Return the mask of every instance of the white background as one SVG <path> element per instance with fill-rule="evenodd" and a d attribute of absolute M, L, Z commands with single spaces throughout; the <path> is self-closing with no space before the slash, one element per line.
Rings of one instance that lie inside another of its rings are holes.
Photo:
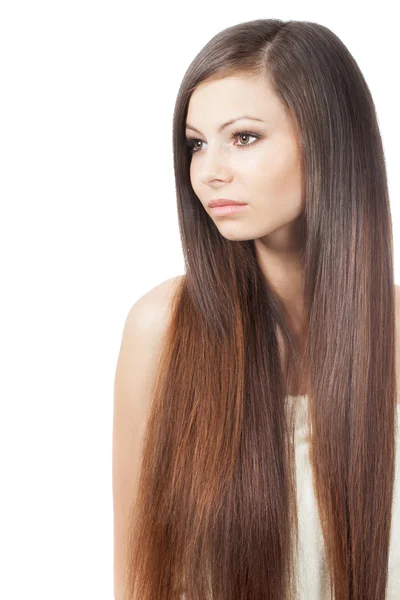
<path fill-rule="evenodd" d="M 124 321 L 133 302 L 160 282 L 184 272 L 177 217 L 172 149 L 172 114 L 181 78 L 196 54 L 215 33 L 232 24 L 258 18 L 310 20 L 326 25 L 340 37 L 360 65 L 374 98 L 384 144 L 390 189 L 395 248 L 395 281 L 399 282 L 400 229 L 399 202 L 398 24 L 390 4 L 298 2 L 246 2 L 236 6 L 231 2 L 190 2 L 146 3 L 76 0 L 27 2 L 4 0 L 0 9 L 0 124 L 1 378 L 0 452 L 1 466 L 0 550 L 1 554 L 0 599 L 83 600 L 113 599 L 113 530 L 111 468 L 113 389 L 114 375 Z"/>

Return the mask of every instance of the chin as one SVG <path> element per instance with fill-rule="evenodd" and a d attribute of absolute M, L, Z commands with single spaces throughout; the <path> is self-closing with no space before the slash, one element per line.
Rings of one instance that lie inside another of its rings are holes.
<path fill-rule="evenodd" d="M 219 234 L 220 232 L 221 236 L 228 240 L 233 241 L 247 241 L 255 239 L 251 236 L 243 234 L 245 233 L 230 231 L 232 232 L 226 231 L 221 231 L 219 228 Z"/>

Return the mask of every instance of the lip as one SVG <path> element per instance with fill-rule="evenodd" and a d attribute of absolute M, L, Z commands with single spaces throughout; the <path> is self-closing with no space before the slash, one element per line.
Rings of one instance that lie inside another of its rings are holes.
<path fill-rule="evenodd" d="M 223 206 L 241 206 L 246 205 L 246 203 L 238 202 L 233 200 L 220 198 L 209 202 L 208 204 L 209 208 L 213 208 Z"/>
<path fill-rule="evenodd" d="M 245 211 L 248 205 L 246 204 L 241 204 L 237 203 L 233 204 L 221 206 L 216 206 L 210 209 L 214 216 L 229 216 L 241 212 Z"/>

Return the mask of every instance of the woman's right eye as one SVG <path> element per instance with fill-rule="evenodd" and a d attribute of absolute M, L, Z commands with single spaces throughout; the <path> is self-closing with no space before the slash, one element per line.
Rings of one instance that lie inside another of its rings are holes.
<path fill-rule="evenodd" d="M 194 148 L 196 148 L 196 142 L 204 143 L 200 140 L 196 138 L 185 138 L 185 144 L 188 149 L 189 149 L 190 153 L 194 153 L 198 151 L 199 150 Z"/>

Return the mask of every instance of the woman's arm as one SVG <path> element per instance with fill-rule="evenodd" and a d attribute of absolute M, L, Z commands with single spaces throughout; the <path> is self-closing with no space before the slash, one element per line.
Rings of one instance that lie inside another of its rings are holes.
<path fill-rule="evenodd" d="M 181 275 L 163 282 L 141 297 L 131 308 L 126 318 L 116 370 L 114 387 L 113 437 L 112 442 L 112 475 L 114 518 L 114 600 L 133 600 L 127 597 L 126 571 L 127 535 L 131 506 L 135 497 L 139 474 L 139 462 L 141 457 L 143 437 L 149 405 L 151 388 L 153 383 L 170 315 L 169 309 L 171 296 Z"/>

